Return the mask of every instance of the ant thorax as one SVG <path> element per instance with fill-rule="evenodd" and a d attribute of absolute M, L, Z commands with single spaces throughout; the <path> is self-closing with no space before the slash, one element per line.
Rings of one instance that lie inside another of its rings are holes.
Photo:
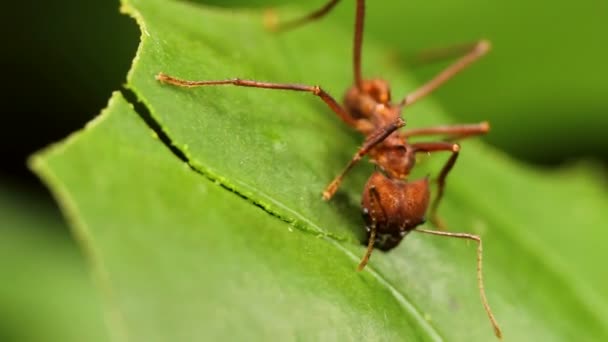
<path fill-rule="evenodd" d="M 405 138 L 398 132 L 394 132 L 391 136 L 387 137 L 384 142 L 380 144 L 371 151 L 370 152 L 370 158 L 372 162 L 379 166 L 382 171 L 391 179 L 397 179 L 406 180 L 411 170 L 415 166 L 416 160 L 414 152 L 405 141 Z"/>

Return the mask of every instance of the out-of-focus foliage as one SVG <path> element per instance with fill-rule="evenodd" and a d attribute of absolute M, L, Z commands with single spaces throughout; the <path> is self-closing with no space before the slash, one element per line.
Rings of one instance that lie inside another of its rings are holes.
<path fill-rule="evenodd" d="M 55 341 L 75 342 L 84 341 L 107 341 L 107 335 L 102 316 L 101 306 L 85 265 L 84 260 L 75 243 L 67 237 L 56 233 L 67 228 L 56 207 L 36 196 L 18 193 L 13 186 L 2 184 L 0 188 L 0 267 L 2 271 L 0 279 L 0 341 L 36 342 Z"/>

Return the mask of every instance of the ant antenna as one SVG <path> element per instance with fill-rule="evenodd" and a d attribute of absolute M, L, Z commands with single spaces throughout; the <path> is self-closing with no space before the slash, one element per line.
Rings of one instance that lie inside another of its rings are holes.
<path fill-rule="evenodd" d="M 482 271 L 482 239 L 476 235 L 464 233 L 455 233 L 421 229 L 413 230 L 422 233 L 441 236 L 471 240 L 476 241 L 478 245 L 477 252 L 477 277 L 481 300 L 485 310 L 492 325 L 496 336 L 500 339 L 502 339 L 502 332 L 493 314 L 486 297 L 484 286 Z"/>

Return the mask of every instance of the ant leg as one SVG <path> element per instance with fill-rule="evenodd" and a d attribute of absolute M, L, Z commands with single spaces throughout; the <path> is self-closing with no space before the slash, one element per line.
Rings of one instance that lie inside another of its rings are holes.
<path fill-rule="evenodd" d="M 415 143 L 411 145 L 416 153 L 423 152 L 429 152 L 427 153 L 442 151 L 451 151 L 452 154 L 442 169 L 437 179 L 438 185 L 438 192 L 431 205 L 431 223 L 438 228 L 443 230 L 446 228 L 443 222 L 437 214 L 437 209 L 444 193 L 446 178 L 449 172 L 453 167 L 458 157 L 460 148 L 458 144 L 447 142 L 429 142 L 425 143 Z"/>
<path fill-rule="evenodd" d="M 405 126 L 405 121 L 399 117 L 393 122 L 372 132 L 347 165 L 339 175 L 335 177 L 333 181 L 327 186 L 323 193 L 323 199 L 327 200 L 331 199 L 337 190 L 347 172 L 351 170 L 354 165 L 374 147 L 399 128 Z"/>
<path fill-rule="evenodd" d="M 437 48 L 430 48 L 422 50 L 406 59 L 407 63 L 412 66 L 416 66 L 435 63 L 454 58 L 464 55 L 474 47 L 479 42 L 475 41 L 475 42 L 458 43 L 452 45 L 444 46 Z"/>
<path fill-rule="evenodd" d="M 357 121 L 341 106 L 337 102 L 334 98 L 318 86 L 312 86 L 296 84 L 282 84 L 238 79 L 206 81 L 192 81 L 179 79 L 165 74 L 161 72 L 155 78 L 162 83 L 169 84 L 174 86 L 191 88 L 192 87 L 223 85 L 230 85 L 246 87 L 285 90 L 308 92 L 319 97 L 348 125 L 354 127 Z"/>
<path fill-rule="evenodd" d="M 486 134 L 490 130 L 490 126 L 488 122 L 485 121 L 477 124 L 450 125 L 438 126 L 405 130 L 402 134 L 405 137 L 432 135 L 447 135 L 449 140 L 451 141 L 468 137 Z"/>
<path fill-rule="evenodd" d="M 440 218 L 437 213 L 438 206 L 444 194 L 446 178 L 449 172 L 453 167 L 458 157 L 459 145 L 448 142 L 441 142 L 437 143 L 424 143 L 412 144 L 416 152 L 423 152 L 444 151 L 442 150 L 452 151 L 452 154 L 440 172 L 438 179 L 438 193 L 432 203 L 430 213 L 431 219 L 431 223 L 438 228 L 444 230 L 446 229 L 445 223 Z M 416 129 L 411 129 L 402 133 L 406 137 L 440 134 L 445 134 L 449 136 L 451 141 L 472 136 L 484 134 L 489 131 L 489 125 L 486 121 L 478 124 L 443 126 L 439 126 Z"/>
<path fill-rule="evenodd" d="M 472 234 L 464 233 L 455 233 L 421 229 L 415 229 L 415 231 L 422 233 L 441 236 L 448 237 L 472 240 L 478 243 L 477 254 L 477 277 L 481 300 L 485 310 L 492 325 L 496 336 L 500 339 L 502 338 L 502 332 L 493 314 L 488 302 L 485 291 L 484 286 L 482 268 L 482 256 L 483 250 L 481 237 Z"/>
<path fill-rule="evenodd" d="M 375 242 L 377 226 L 376 211 L 373 207 L 376 206 L 374 202 L 379 203 L 379 195 L 374 185 L 369 188 L 370 199 L 370 203 L 372 206 L 370 214 L 372 221 L 371 230 L 367 248 L 366 252 L 362 258 L 357 268 L 357 271 L 361 271 L 367 264 L 372 253 L 374 244 Z"/>
<path fill-rule="evenodd" d="M 491 49 L 490 41 L 482 40 L 477 43 L 463 56 L 445 69 L 429 81 L 421 86 L 413 92 L 407 95 L 400 103 L 401 106 L 407 106 L 412 104 L 431 93 L 448 80 L 461 71 L 486 54 Z"/>
<path fill-rule="evenodd" d="M 269 29 L 276 32 L 280 32 L 290 30 L 296 28 L 312 21 L 320 19 L 332 10 L 341 0 L 331 0 L 322 7 L 307 15 L 303 17 L 278 24 L 270 24 Z"/>

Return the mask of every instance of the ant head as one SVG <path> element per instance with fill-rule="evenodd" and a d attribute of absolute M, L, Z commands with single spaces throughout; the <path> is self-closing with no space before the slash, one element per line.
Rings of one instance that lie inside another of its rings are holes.
<path fill-rule="evenodd" d="M 425 221 L 425 214 L 429 205 L 430 194 L 428 177 L 413 181 L 408 181 L 391 178 L 379 172 L 375 172 L 368 181 L 363 192 L 362 201 L 363 215 L 367 225 L 369 226 L 375 223 L 379 234 L 400 234 L 414 229 Z"/>
<path fill-rule="evenodd" d="M 366 94 L 370 95 L 376 101 L 383 104 L 387 104 L 390 102 L 391 98 L 390 88 L 388 82 L 380 79 L 374 79 L 372 80 L 366 80 L 362 81 L 361 87 L 361 91 Z"/>

